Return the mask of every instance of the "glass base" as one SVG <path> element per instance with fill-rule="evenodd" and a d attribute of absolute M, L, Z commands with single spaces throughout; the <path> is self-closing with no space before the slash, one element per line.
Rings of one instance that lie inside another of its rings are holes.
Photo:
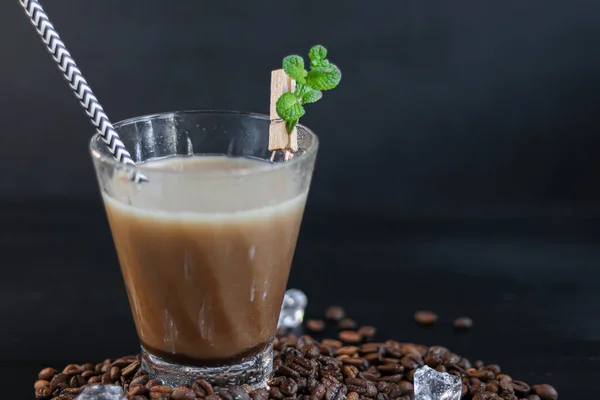
<path fill-rule="evenodd" d="M 141 368 L 148 373 L 150 379 L 157 379 L 162 381 L 164 385 L 174 388 L 184 385 L 190 385 L 198 379 L 204 379 L 216 387 L 239 386 L 246 385 L 250 386 L 252 390 L 266 386 L 267 381 L 272 370 L 273 356 L 273 347 L 271 341 L 263 350 L 241 362 L 236 364 L 213 367 L 197 367 L 170 363 L 157 356 L 153 355 L 142 346 L 141 361 Z"/>

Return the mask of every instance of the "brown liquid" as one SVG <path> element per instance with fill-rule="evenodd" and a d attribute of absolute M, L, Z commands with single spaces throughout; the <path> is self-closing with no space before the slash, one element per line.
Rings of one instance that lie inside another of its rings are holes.
<path fill-rule="evenodd" d="M 220 157 L 192 157 L 187 159 L 179 158 L 150 162 L 146 168 L 178 170 L 181 180 L 174 183 L 166 179 L 164 187 L 155 177 L 132 201 L 133 207 L 105 196 L 105 204 L 139 337 L 146 350 L 169 361 L 191 365 L 218 365 L 240 360 L 261 350 L 273 338 L 294 252 L 307 193 L 291 197 L 295 184 L 284 169 L 268 177 L 242 180 L 241 187 L 229 180 L 201 175 L 215 171 L 253 167 L 261 161 Z M 275 181 L 278 185 L 275 191 L 272 185 Z"/>

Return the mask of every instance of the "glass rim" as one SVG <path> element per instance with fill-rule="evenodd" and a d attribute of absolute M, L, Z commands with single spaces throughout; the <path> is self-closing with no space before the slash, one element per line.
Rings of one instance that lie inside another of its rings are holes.
<path fill-rule="evenodd" d="M 287 161 L 275 163 L 260 163 L 259 165 L 248 168 L 242 168 L 233 170 L 202 172 L 206 176 L 212 176 L 216 175 L 231 176 L 247 175 L 257 173 L 275 171 L 284 168 L 288 168 L 300 163 L 316 154 L 319 146 L 319 140 L 317 135 L 309 128 L 297 123 L 296 128 L 301 129 L 310 135 L 312 139 L 311 146 L 303 153 L 294 157 Z M 119 128 L 133 123 L 172 117 L 177 115 L 194 114 L 204 114 L 240 116 L 253 118 L 263 120 L 270 120 L 270 115 L 252 112 L 229 110 L 195 109 L 155 113 L 132 117 L 112 124 L 117 132 Z M 138 164 L 134 167 L 120 163 L 107 151 L 105 142 L 100 138 L 100 134 L 97 131 L 91 138 L 89 142 L 89 150 L 92 157 L 99 160 L 100 162 L 110 164 L 116 168 L 128 170 L 145 170 L 145 163 Z M 180 172 L 174 171 L 152 169 L 162 174 L 177 174 Z M 96 144 L 101 142 L 103 149 Z M 180 155 L 183 157 L 190 157 L 187 155 Z M 162 157 L 159 159 L 164 159 L 169 157 Z"/>

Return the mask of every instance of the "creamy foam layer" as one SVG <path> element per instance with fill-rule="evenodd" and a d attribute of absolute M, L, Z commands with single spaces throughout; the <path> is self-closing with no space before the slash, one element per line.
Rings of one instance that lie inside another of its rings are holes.
<path fill-rule="evenodd" d="M 266 208 L 270 206 L 281 206 L 288 201 L 302 196 L 306 190 L 301 189 L 300 176 L 295 171 L 280 164 L 273 164 L 263 161 L 238 157 L 212 156 L 197 156 L 193 157 L 174 157 L 141 164 L 139 169 L 150 178 L 150 183 L 135 188 L 124 174 L 110 186 L 109 199 L 133 206 L 138 209 L 149 210 L 162 216 L 172 218 L 174 214 L 167 216 L 164 212 L 171 212 L 180 215 L 184 213 L 213 214 L 247 211 Z"/>
<path fill-rule="evenodd" d="M 123 213 L 131 214 L 137 218 L 142 218 L 150 220 L 158 220 L 192 224 L 197 223 L 210 223 L 223 224 L 241 222 L 246 219 L 248 223 L 254 220 L 268 218 L 278 214 L 285 214 L 289 212 L 294 212 L 299 207 L 303 207 L 307 197 L 307 191 L 291 199 L 278 204 L 259 208 L 254 208 L 247 210 L 231 211 L 227 212 L 217 211 L 206 212 L 198 211 L 165 211 L 161 209 L 152 209 L 146 206 L 124 204 L 120 201 L 115 200 L 105 194 L 103 196 L 106 206 Z"/>

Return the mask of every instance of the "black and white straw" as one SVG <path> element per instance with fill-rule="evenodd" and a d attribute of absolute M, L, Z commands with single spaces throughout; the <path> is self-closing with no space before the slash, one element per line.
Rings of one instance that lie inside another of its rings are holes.
<path fill-rule="evenodd" d="M 63 42 L 60 38 L 42 7 L 37 0 L 19 0 L 26 13 L 61 71 L 84 109 L 114 158 L 120 163 L 135 166 L 134 162 L 104 111 Z M 144 182 L 148 179 L 138 172 L 134 172 L 131 178 L 136 182 Z"/>

